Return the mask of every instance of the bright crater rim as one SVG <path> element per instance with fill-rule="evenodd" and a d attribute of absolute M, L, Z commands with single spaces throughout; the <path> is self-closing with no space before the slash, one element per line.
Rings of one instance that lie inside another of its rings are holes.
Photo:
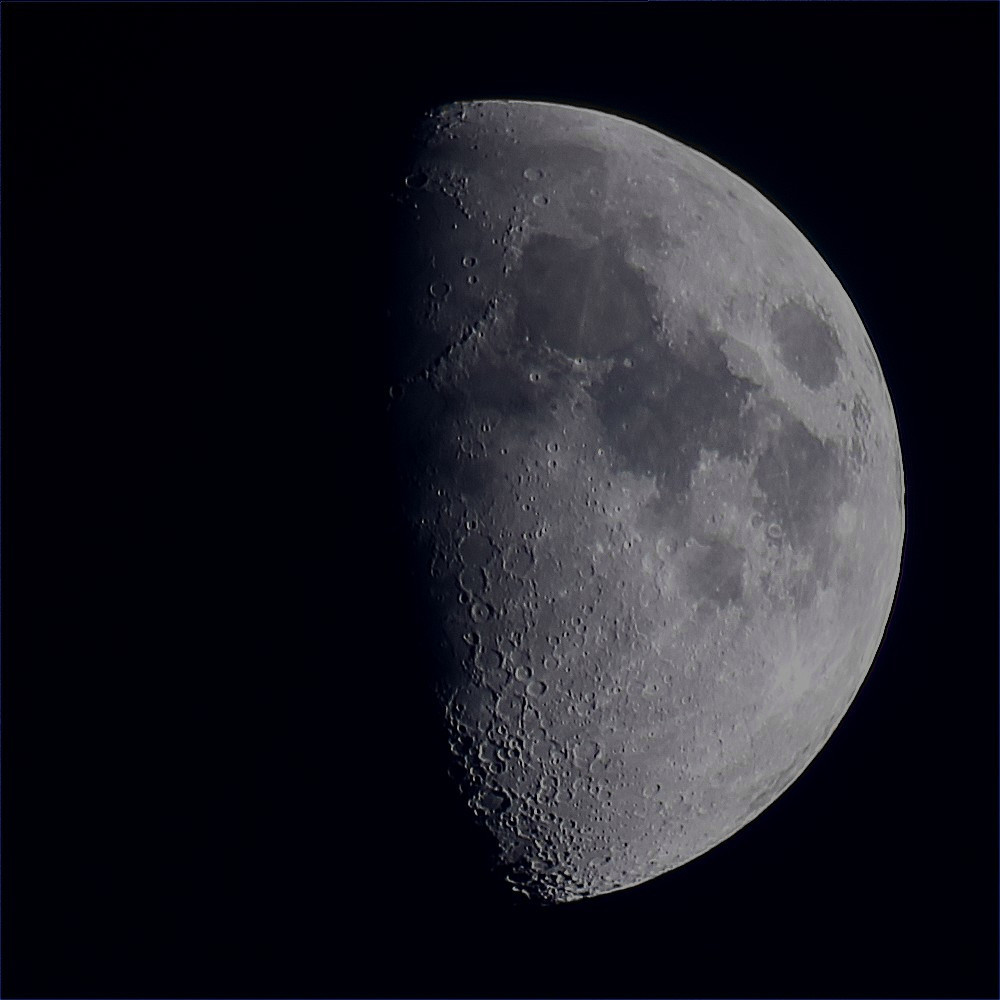
<path fill-rule="evenodd" d="M 903 469 L 891 402 L 869 338 L 844 289 L 806 238 L 754 188 L 708 157 L 646 127 L 600 112 L 541 103 L 486 101 L 448 105 L 427 116 L 394 196 L 400 228 L 399 290 L 392 302 L 393 378 L 387 392 L 415 573 L 441 672 L 437 685 L 459 781 L 473 813 L 494 837 L 498 863 L 513 886 L 533 899 L 565 901 L 627 888 L 684 864 L 739 830 L 792 783 L 826 742 L 863 682 L 885 629 L 898 577 L 903 535 Z"/>

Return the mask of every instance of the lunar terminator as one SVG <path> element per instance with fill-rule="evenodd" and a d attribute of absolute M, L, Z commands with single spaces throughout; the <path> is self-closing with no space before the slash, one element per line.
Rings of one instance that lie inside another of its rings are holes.
<path fill-rule="evenodd" d="M 641 125 L 592 110 L 529 102 L 483 101 L 449 105 L 428 115 L 396 194 L 400 231 L 388 398 L 416 586 L 425 603 L 444 717 L 464 796 L 496 842 L 498 862 L 516 888 L 534 898 L 560 902 L 626 888 L 685 864 L 739 830 L 787 788 L 822 748 L 864 681 L 887 623 L 899 570 L 904 526 L 901 454 L 889 393 L 862 321 L 836 277 L 799 230 L 754 188 L 709 157 Z"/>

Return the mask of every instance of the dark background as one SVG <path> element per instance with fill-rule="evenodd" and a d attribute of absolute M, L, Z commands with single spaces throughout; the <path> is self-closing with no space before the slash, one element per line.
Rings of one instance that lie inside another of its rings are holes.
<path fill-rule="evenodd" d="M 993 4 L 71 5 L 3 4 L 3 717 L 3 994 L 7 997 L 315 996 L 700 997 L 997 997 L 997 6 Z M 443 756 L 428 724 L 421 661 L 391 525 L 377 356 L 392 251 L 379 192 L 400 177 L 399 150 L 415 115 L 444 100 L 503 96 L 583 104 L 642 121 L 706 152 L 752 182 L 800 227 L 842 280 L 876 345 L 899 419 L 907 485 L 907 548 L 893 616 L 872 672 L 846 718 L 808 771 L 758 819 L 705 856 L 640 888 L 543 910 L 520 904 L 484 872 L 480 842 L 443 776 Z"/>

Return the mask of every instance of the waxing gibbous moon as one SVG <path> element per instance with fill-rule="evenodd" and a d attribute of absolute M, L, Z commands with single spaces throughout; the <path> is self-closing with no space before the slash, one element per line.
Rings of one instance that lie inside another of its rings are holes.
<path fill-rule="evenodd" d="M 842 285 L 803 235 L 753 187 L 705 155 L 636 123 L 592 110 L 529 102 L 487 101 L 451 104 L 428 115 L 394 194 L 399 226 L 387 397 L 414 581 L 440 670 L 436 685 L 461 786 L 471 808 L 495 840 L 498 863 L 513 886 L 534 899 L 566 901 L 630 887 L 684 864 L 740 830 L 789 786 L 822 748 L 864 681 L 886 627 L 900 566 L 904 522 L 901 454 L 890 398 L 869 338 Z"/>

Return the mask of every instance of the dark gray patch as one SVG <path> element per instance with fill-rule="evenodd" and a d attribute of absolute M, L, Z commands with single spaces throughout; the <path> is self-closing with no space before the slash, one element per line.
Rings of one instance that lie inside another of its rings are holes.
<path fill-rule="evenodd" d="M 812 390 L 817 390 L 833 383 L 838 375 L 837 358 L 843 354 L 834 330 L 816 313 L 796 302 L 789 302 L 776 309 L 771 318 L 771 327 L 781 362 Z"/>
<path fill-rule="evenodd" d="M 643 334 L 649 335 L 655 303 L 653 293 L 636 270 L 626 263 L 623 244 L 617 239 L 606 239 L 591 247 L 583 247 L 570 239 L 539 233 L 525 247 L 521 267 L 523 283 L 517 306 L 516 321 L 519 330 L 533 341 L 561 351 L 569 357 L 598 358 L 608 357 Z"/>
<path fill-rule="evenodd" d="M 477 499 L 489 496 L 494 487 L 496 474 L 495 464 L 487 459 L 481 457 L 476 459 L 465 457 L 456 462 L 453 468 L 449 472 L 449 478 L 459 492 L 468 499 Z"/>
<path fill-rule="evenodd" d="M 752 425 L 740 417 L 741 408 L 755 385 L 732 374 L 719 346 L 722 337 L 703 330 L 691 332 L 687 340 L 672 347 L 648 337 L 628 347 L 628 356 L 620 362 L 592 392 L 604 428 L 612 466 L 642 475 L 655 476 L 661 497 L 660 506 L 665 513 L 675 506 L 689 486 L 691 472 L 699 460 L 701 448 L 714 450 L 727 457 L 747 459 L 751 446 Z"/>
<path fill-rule="evenodd" d="M 462 374 L 461 389 L 467 406 L 479 413 L 495 415 L 510 423 L 528 428 L 537 427 L 538 421 L 546 417 L 565 391 L 565 378 L 571 365 L 565 361 L 565 371 L 531 345 L 503 345 L 505 353 L 493 350 L 485 351 Z"/>
<path fill-rule="evenodd" d="M 848 493 L 848 484 L 835 447 L 814 437 L 802 423 L 794 419 L 785 411 L 779 428 L 757 460 L 754 477 L 764 496 L 760 507 L 766 519 L 779 523 L 784 543 L 812 553 L 812 566 L 804 575 L 791 582 L 790 592 L 796 606 L 803 606 L 813 601 L 818 581 L 828 583 L 836 549 L 832 528 L 835 512 Z"/>
<path fill-rule="evenodd" d="M 812 544 L 817 533 L 829 528 L 834 511 L 844 495 L 845 485 L 835 448 L 814 437 L 803 424 L 787 415 L 757 460 L 754 476 L 758 485 L 765 495 L 764 512 L 782 527 L 785 536 L 793 546 Z"/>
<path fill-rule="evenodd" d="M 474 567 L 478 569 L 490 562 L 494 555 L 494 549 L 488 539 L 479 534 L 470 534 L 461 542 L 460 553 L 463 565 Z"/>
<path fill-rule="evenodd" d="M 689 569 L 687 579 L 695 596 L 712 601 L 720 606 L 739 602 L 743 595 L 743 570 L 745 559 L 745 551 L 723 540 L 715 539 L 703 546 Z"/>

